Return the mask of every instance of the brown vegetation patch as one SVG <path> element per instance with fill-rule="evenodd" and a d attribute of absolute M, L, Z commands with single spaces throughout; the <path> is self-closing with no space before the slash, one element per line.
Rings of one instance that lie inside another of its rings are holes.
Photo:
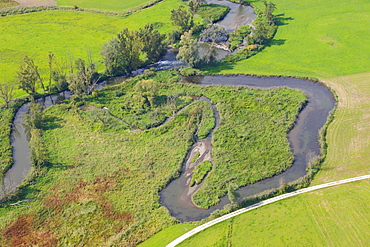
<path fill-rule="evenodd" d="M 14 247 L 23 246 L 37 246 L 49 247 L 56 246 L 58 241 L 53 235 L 53 234 L 47 231 L 45 232 L 39 232 L 32 228 L 33 216 L 29 215 L 24 215 L 20 217 L 16 221 L 3 231 L 4 236 L 8 242 L 10 246 Z"/>
<path fill-rule="evenodd" d="M 113 206 L 104 196 L 105 192 L 117 189 L 116 179 L 110 176 L 105 177 L 98 177 L 94 182 L 90 183 L 85 182 L 81 180 L 75 185 L 73 190 L 68 192 L 62 191 L 64 190 L 54 192 L 53 194 L 45 198 L 44 205 L 48 207 L 54 208 L 55 210 L 59 210 L 65 205 L 73 201 L 79 201 L 83 199 L 87 199 L 94 202 L 100 204 L 103 212 L 103 215 L 108 218 L 120 220 L 130 222 L 134 220 L 134 217 L 130 214 L 125 212 L 121 213 L 114 211 Z M 54 186 L 55 190 L 56 190 L 62 186 Z"/>

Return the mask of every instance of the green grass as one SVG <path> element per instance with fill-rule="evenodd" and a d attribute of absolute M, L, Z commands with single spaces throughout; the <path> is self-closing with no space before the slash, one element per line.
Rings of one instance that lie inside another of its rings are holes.
<path fill-rule="evenodd" d="M 11 131 L 11 125 L 13 118 L 14 114 L 14 110 L 13 109 L 9 109 L 1 108 L 0 106 L 0 137 L 1 135 L 0 142 L 0 177 L 2 177 L 2 174 L 11 166 L 13 161 L 12 156 L 12 148 L 10 144 L 10 140 L 9 138 Z"/>
<path fill-rule="evenodd" d="M 196 166 L 193 171 L 192 178 L 190 184 L 190 186 L 197 185 L 195 184 L 200 184 L 203 180 L 204 178 L 207 174 L 212 168 L 212 164 L 211 162 L 207 160 Z"/>
<path fill-rule="evenodd" d="M 247 246 L 367 246 L 370 241 L 370 225 L 368 220 L 370 213 L 367 203 L 370 199 L 370 185 L 369 181 L 361 181 L 332 188 L 325 189 L 291 198 L 268 205 L 246 213 L 216 225 L 206 230 L 183 242 L 178 246 L 244 246 L 247 242 Z"/>
<path fill-rule="evenodd" d="M 151 1 L 147 0 L 137 0 L 133 1 L 107 0 L 103 1 L 95 0 L 57 0 L 58 5 L 67 6 L 72 6 L 77 5 L 78 7 L 85 8 L 99 9 L 103 10 L 118 11 L 122 11 L 132 9 L 137 7 Z"/>
<path fill-rule="evenodd" d="M 196 13 L 202 17 L 203 19 L 208 20 L 211 22 L 215 22 L 222 19 L 227 15 L 230 10 L 231 9 L 227 6 L 220 5 L 214 4 L 206 4 L 201 6 L 200 6 Z"/>
<path fill-rule="evenodd" d="M 218 66 L 207 68 L 209 73 L 229 73 L 233 74 L 242 73 L 305 76 L 313 76 L 324 78 L 367 72 L 369 69 L 368 65 L 370 40 L 366 38 L 370 32 L 370 28 L 368 14 L 370 10 L 370 3 L 366 0 L 346 1 L 342 0 L 338 1 L 332 0 L 303 1 L 293 0 L 288 1 L 282 0 L 275 0 L 277 8 L 275 12 L 279 17 L 280 25 L 271 45 L 257 55 L 249 59 L 234 63 L 222 63 Z"/>
<path fill-rule="evenodd" d="M 169 227 L 163 230 L 156 234 L 148 240 L 138 245 L 140 247 L 155 247 L 164 246 L 168 244 L 174 239 L 180 236 L 190 230 L 196 227 L 196 225 L 194 224 L 178 224 Z"/>
<path fill-rule="evenodd" d="M 289 143 L 286 137 L 297 116 L 298 112 L 306 98 L 302 92 L 289 89 L 271 89 L 265 90 L 240 87 L 222 87 L 217 90 L 205 90 L 204 95 L 212 99 L 212 103 L 216 105 L 220 115 L 220 125 L 213 134 L 212 151 L 214 165 L 215 169 L 210 172 L 203 185 L 193 196 L 193 200 L 197 205 L 205 208 L 217 204 L 219 198 L 227 193 L 228 184 L 232 182 L 241 187 L 282 172 L 292 164 L 293 160 Z"/>
<path fill-rule="evenodd" d="M 179 0 L 166 0 L 150 8 L 138 12 L 126 17 L 114 17 L 90 13 L 80 12 L 54 11 L 33 13 L 3 17 L 0 18 L 0 58 L 0 72 L 4 78 L 14 79 L 25 54 L 33 59 L 40 70 L 41 76 L 48 79 L 48 52 L 52 51 L 56 56 L 60 66 L 64 63 L 68 63 L 70 53 L 75 59 L 79 57 L 87 60 L 87 51 L 92 50 L 93 60 L 97 62 L 99 71 L 103 72 L 104 68 L 102 58 L 100 54 L 103 44 L 111 39 L 120 31 L 124 28 L 134 29 L 138 29 L 149 23 L 155 23 L 155 27 L 162 33 L 171 33 L 173 28 L 170 18 L 170 10 L 178 7 L 182 2 Z"/>

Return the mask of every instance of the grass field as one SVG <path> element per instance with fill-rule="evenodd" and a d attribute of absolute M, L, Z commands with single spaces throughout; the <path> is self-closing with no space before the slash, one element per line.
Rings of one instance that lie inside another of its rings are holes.
<path fill-rule="evenodd" d="M 99 9 L 103 10 L 118 11 L 122 11 L 132 9 L 141 5 L 142 4 L 149 2 L 149 0 L 137 0 L 133 1 L 113 0 L 107 0 L 103 1 L 97 0 L 57 0 L 58 5 L 65 6 L 70 6 L 77 5 L 78 7 L 87 8 Z"/>
<path fill-rule="evenodd" d="M 370 243 L 370 224 L 369 220 L 370 210 L 367 203 L 370 199 L 370 181 L 361 181 L 354 183 L 317 191 L 295 197 L 268 205 L 226 221 L 216 225 L 202 232 L 177 246 L 294 246 L 368 246 Z M 165 246 L 166 242 L 161 245 L 151 245 L 154 246 Z"/>
<path fill-rule="evenodd" d="M 370 111 L 370 73 L 359 74 L 329 79 L 324 82 L 333 88 L 338 96 L 339 101 L 337 111 L 336 110 L 334 121 L 329 125 L 327 138 L 328 146 L 328 156 L 321 169 L 313 183 L 317 184 L 359 175 L 370 174 Z"/>
<path fill-rule="evenodd" d="M 0 37 L 0 71 L 1 75 L 9 80 L 15 77 L 24 55 L 31 57 L 39 67 L 43 76 L 47 78 L 48 64 L 48 52 L 53 51 L 58 59 L 68 60 L 68 54 L 72 54 L 74 58 L 87 58 L 87 50 L 91 49 L 94 61 L 97 61 L 99 70 L 103 71 L 102 59 L 100 53 L 104 43 L 111 39 L 120 31 L 124 28 L 134 29 L 138 29 L 149 23 L 156 23 L 156 28 L 163 33 L 170 33 L 173 28 L 170 18 L 170 10 L 177 7 L 182 2 L 179 0 L 166 0 L 152 7 L 133 14 L 125 18 L 119 17 L 113 17 L 91 13 L 56 11 L 35 13 L 4 17 L 0 17 Z"/>
<path fill-rule="evenodd" d="M 370 32 L 369 18 L 370 2 L 366 0 L 345 1 L 327 0 L 306 1 L 286 0 L 274 0 L 277 7 L 275 12 L 283 24 L 279 26 L 277 33 L 270 46 L 252 58 L 235 63 L 222 63 L 218 66 L 206 70 L 212 73 L 246 73 L 270 75 L 280 75 L 313 76 L 321 78 L 328 78 L 366 72 L 370 70 L 369 63 L 370 57 L 369 53 L 370 41 L 368 37 Z"/>

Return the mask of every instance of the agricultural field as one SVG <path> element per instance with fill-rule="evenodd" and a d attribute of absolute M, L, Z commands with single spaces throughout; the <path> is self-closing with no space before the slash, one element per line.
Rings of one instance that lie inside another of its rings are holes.
<path fill-rule="evenodd" d="M 329 78 L 360 73 L 369 72 L 369 55 L 370 39 L 366 38 L 370 32 L 369 18 L 370 4 L 367 0 L 344 1 L 326 0 L 310 1 L 280 0 L 274 2 L 277 8 L 275 12 L 278 18 L 280 25 L 277 32 L 270 45 L 256 56 L 245 60 L 233 63 L 222 63 L 218 66 L 210 67 L 205 70 L 210 73 L 231 74 L 246 73 L 268 75 L 312 76 L 319 78 Z"/>
<path fill-rule="evenodd" d="M 57 4 L 63 6 L 73 6 L 75 5 L 82 8 L 89 8 L 102 10 L 117 11 L 115 12 L 129 10 L 138 7 L 143 4 L 150 2 L 152 1 L 148 0 L 137 0 L 133 1 L 111 0 L 107 0 L 103 1 L 95 0 L 57 0 Z"/>

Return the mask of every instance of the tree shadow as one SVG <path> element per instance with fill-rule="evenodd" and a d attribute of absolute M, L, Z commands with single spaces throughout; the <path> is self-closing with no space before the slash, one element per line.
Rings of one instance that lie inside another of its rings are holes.
<path fill-rule="evenodd" d="M 57 117 L 53 116 L 45 115 L 44 119 L 43 130 L 52 130 L 57 128 L 61 128 L 62 126 L 57 122 L 60 122 L 64 119 Z"/>
<path fill-rule="evenodd" d="M 209 75 L 210 74 L 216 74 L 221 72 L 225 70 L 232 70 L 234 68 L 235 64 L 235 62 L 231 62 L 221 61 L 222 62 L 213 63 L 212 65 L 203 67 L 200 69 L 203 71 L 207 71 Z"/>
<path fill-rule="evenodd" d="M 274 46 L 280 46 L 285 44 L 286 39 L 272 39 L 268 44 L 267 46 L 269 47 Z"/>
<path fill-rule="evenodd" d="M 276 24 L 279 26 L 287 25 L 290 23 L 288 22 L 294 20 L 294 18 L 290 17 L 285 17 L 285 14 L 283 13 L 281 14 L 279 14 L 275 16 L 276 18 Z"/>

